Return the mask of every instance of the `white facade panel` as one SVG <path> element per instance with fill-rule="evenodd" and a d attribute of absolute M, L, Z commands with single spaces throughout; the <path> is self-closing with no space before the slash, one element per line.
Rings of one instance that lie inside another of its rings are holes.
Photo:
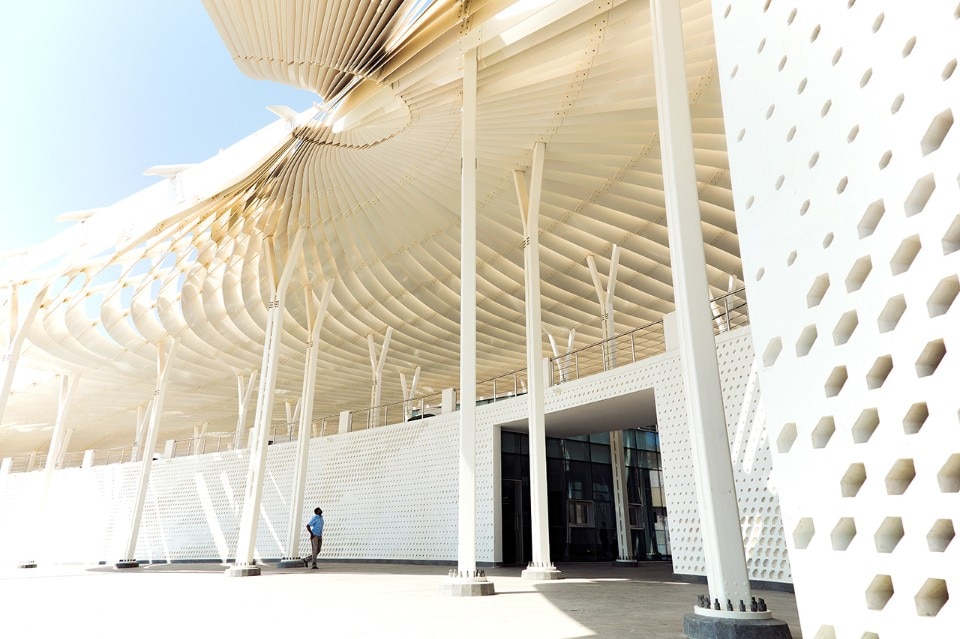
<path fill-rule="evenodd" d="M 325 510 L 326 525 L 323 557 L 330 559 L 456 561 L 458 418 L 457 412 L 422 420 L 312 440 L 303 512 L 304 523 L 317 504 Z M 33 545 L 27 535 L 31 504 L 40 473 L 21 473 L 0 477 L 0 557 L 9 564 L 23 560 L 26 554 L 39 562 L 78 562 L 115 561 L 123 552 L 138 474 L 137 463 L 57 471 L 51 490 L 45 528 Z M 142 561 L 231 560 L 235 554 L 248 451 L 182 457 L 155 462 L 136 555 Z M 750 577 L 757 580 L 790 582 L 791 574 L 780 522 L 776 488 L 771 484 L 769 454 L 749 331 L 742 329 L 724 334 L 718 341 L 718 354 Z M 545 402 L 547 413 L 654 388 L 675 572 L 703 575 L 703 561 L 678 355 L 669 353 L 548 389 Z M 478 407 L 478 561 L 495 562 L 499 474 L 493 463 L 499 456 L 499 424 L 524 418 L 528 405 L 526 396 Z M 295 450 L 295 443 L 270 445 L 255 556 L 274 559 L 283 556 Z M 300 552 L 308 553 L 308 540 L 302 537 Z M 72 531 L 65 538 L 61 526 Z"/>
<path fill-rule="evenodd" d="M 960 222 L 960 137 L 956 124 L 960 77 L 955 71 L 960 33 L 957 2 L 849 1 L 810 5 L 778 2 L 715 3 L 715 25 L 724 112 L 744 274 L 750 301 L 754 344 L 764 363 L 761 378 L 796 588 L 805 637 L 926 637 L 955 635 L 960 616 L 955 594 L 960 592 L 960 547 L 952 540 L 960 511 L 960 434 L 956 386 L 960 367 L 960 325 L 957 320 Z"/>

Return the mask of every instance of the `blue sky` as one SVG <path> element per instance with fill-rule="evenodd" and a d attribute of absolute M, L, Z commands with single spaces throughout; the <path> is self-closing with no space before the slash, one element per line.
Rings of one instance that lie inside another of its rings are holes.
<path fill-rule="evenodd" d="M 280 84 L 254 80 L 237 70 L 200 0 L 133 1 L 129 0 L 46 0 L 38 2 L 0 1 L 0 252 L 40 242 L 66 227 L 53 219 L 63 213 L 109 205 L 159 180 L 141 173 L 153 165 L 199 162 L 277 118 L 264 107 L 283 103 L 300 111 L 318 99 L 314 94 Z"/>

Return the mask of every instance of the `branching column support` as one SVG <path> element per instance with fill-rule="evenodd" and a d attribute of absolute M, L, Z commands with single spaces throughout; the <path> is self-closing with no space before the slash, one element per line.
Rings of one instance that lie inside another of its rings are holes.
<path fill-rule="evenodd" d="M 135 555 L 139 531 L 153 460 L 153 452 L 156 446 L 164 399 L 173 361 L 179 342 L 179 338 L 172 340 L 168 351 L 165 342 L 159 343 L 157 361 L 158 381 L 151 407 L 143 458 L 133 512 L 131 520 L 131 525 L 123 558 L 116 564 L 116 568 L 132 568 L 138 566 Z"/>
<path fill-rule="evenodd" d="M 0 425 L 3 419 L 22 345 L 25 339 L 27 332 L 44 300 L 49 287 L 45 286 L 40 289 L 23 319 L 21 323 L 19 315 L 18 296 L 17 287 L 12 285 L 10 295 L 10 310 L 9 325 L 10 333 L 8 337 L 6 350 L 0 353 Z"/>
<path fill-rule="evenodd" d="M 35 504 L 36 514 L 33 522 L 36 526 L 35 533 L 28 542 L 35 546 L 39 539 L 43 538 L 44 522 L 47 498 L 54 471 L 57 466 L 66 445 L 67 436 L 66 422 L 73 395 L 80 378 L 80 374 L 71 376 L 63 375 L 61 379 L 58 401 L 58 412 L 45 463 L 40 491 Z M 31 560 L 20 563 L 19 568 L 31 568 L 36 567 L 35 561 Z"/>
<path fill-rule="evenodd" d="M 259 515 L 275 391 L 275 386 L 280 350 L 286 291 L 303 244 L 305 231 L 300 228 L 289 248 L 286 262 L 279 276 L 274 254 L 272 238 L 268 238 L 265 246 L 267 263 L 273 295 L 268 307 L 268 315 L 257 405 L 254 426 L 253 444 L 250 451 L 244 502 L 241 516 L 237 551 L 234 565 L 225 571 L 226 576 L 254 576 L 260 574 L 260 569 L 255 565 L 254 556 Z"/>
<path fill-rule="evenodd" d="M 616 345 L 613 340 L 615 335 L 614 306 L 616 279 L 620 251 L 618 245 L 613 245 L 610 260 L 610 266 L 606 291 L 603 288 L 593 255 L 587 255 L 587 261 L 600 305 L 601 321 L 604 343 L 604 369 L 608 370 L 616 366 Z"/>
<path fill-rule="evenodd" d="M 557 366 L 560 382 L 566 382 L 570 377 L 569 368 L 570 358 L 570 354 L 573 349 L 576 333 L 576 329 L 570 329 L 568 335 L 566 350 L 563 356 L 561 357 L 556 341 L 553 335 L 548 333 L 548 337 L 552 352 Z"/>
<path fill-rule="evenodd" d="M 137 412 L 135 439 L 131 452 L 130 461 L 133 462 L 138 461 L 143 455 L 144 437 L 145 439 L 152 401 L 151 399 L 146 405 L 142 403 L 138 405 Z"/>
<path fill-rule="evenodd" d="M 373 334 L 367 334 L 371 371 L 371 408 L 368 414 L 368 428 L 379 426 L 379 409 L 381 398 L 383 370 L 393 331 L 393 327 L 388 327 L 386 331 L 383 344 L 378 357 Z"/>
<path fill-rule="evenodd" d="M 415 396 L 418 382 L 421 371 L 421 367 L 417 365 L 411 383 L 408 389 L 406 374 L 400 373 L 401 388 L 404 402 L 404 419 L 405 421 L 411 417 L 413 408 L 410 403 Z"/>
<path fill-rule="evenodd" d="M 477 195 L 476 177 L 477 172 L 476 134 L 477 118 L 477 65 L 479 38 L 478 32 L 474 41 L 463 45 L 465 49 L 462 57 L 463 79 L 461 178 L 461 291 L 460 324 L 460 436 L 458 526 L 458 568 L 442 586 L 442 593 L 459 596 L 478 596 L 494 594 L 494 586 L 477 570 L 476 559 L 476 392 L 477 268 Z"/>
<path fill-rule="evenodd" d="M 522 573 L 523 578 L 536 580 L 560 578 L 560 573 L 550 560 L 547 490 L 544 389 L 539 252 L 539 211 L 541 198 L 545 144 L 541 141 L 534 145 L 529 190 L 523 172 L 514 171 L 514 180 L 525 238 L 524 242 L 527 374 L 531 517 L 532 561 Z"/>
<path fill-rule="evenodd" d="M 257 371 L 253 370 L 249 375 L 246 384 L 244 384 L 244 374 L 237 373 L 238 401 L 238 415 L 234 446 L 235 450 L 241 449 L 245 446 L 246 422 L 246 418 L 250 401 L 257 378 Z"/>
<path fill-rule="evenodd" d="M 329 304 L 334 280 L 330 279 L 326 282 L 320 303 L 315 315 L 311 316 L 310 312 L 314 302 L 312 289 L 306 288 L 307 311 L 308 321 L 312 321 L 310 327 L 310 338 L 306 347 L 296 461 L 288 522 L 288 536 L 285 556 L 280 563 L 280 567 L 300 566 L 299 553 L 300 539 L 303 530 L 301 526 L 309 452 L 318 356 L 318 342 Z"/>
<path fill-rule="evenodd" d="M 729 599 L 734 610 L 739 609 L 740 601 L 751 603 L 751 591 L 747 573 L 714 337 L 711 321 L 703 239 L 696 176 L 680 7 L 678 0 L 650 0 L 655 78 L 663 171 L 664 192 L 679 341 L 703 547 L 710 596 L 721 610 L 708 610 L 700 605 L 684 621 L 684 633 L 693 637 L 715 636 L 716 627 L 698 631 L 719 616 L 739 617 L 722 621 L 736 624 L 752 613 L 727 612 Z M 758 638 L 774 634 L 750 634 Z"/>

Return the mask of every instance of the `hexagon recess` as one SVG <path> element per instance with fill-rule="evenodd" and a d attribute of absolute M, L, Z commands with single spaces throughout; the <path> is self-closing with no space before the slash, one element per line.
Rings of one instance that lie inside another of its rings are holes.
<path fill-rule="evenodd" d="M 881 199 L 870 204 L 867 208 L 858 225 L 858 233 L 861 240 L 874 232 L 885 212 L 885 206 L 883 200 Z"/>
<path fill-rule="evenodd" d="M 831 373 L 824 386 L 825 397 L 833 397 L 839 394 L 848 379 L 848 374 L 845 366 L 837 366 Z"/>
<path fill-rule="evenodd" d="M 868 609 L 875 610 L 882 610 L 894 593 L 892 581 L 890 575 L 876 575 L 866 590 L 865 595 L 866 602 Z"/>
<path fill-rule="evenodd" d="M 866 378 L 868 389 L 874 389 L 879 388 L 883 385 L 890 373 L 893 367 L 892 359 L 889 355 L 877 358 L 868 373 Z"/>
<path fill-rule="evenodd" d="M 847 517 L 843 517 L 837 523 L 831 533 L 831 543 L 834 550 L 839 551 L 843 551 L 847 549 L 857 533 L 855 522 L 853 518 Z"/>
<path fill-rule="evenodd" d="M 940 281 L 928 300 L 927 305 L 929 316 L 934 317 L 945 314 L 950 308 L 960 292 L 960 281 L 956 275 L 952 275 Z"/>
<path fill-rule="evenodd" d="M 926 537 L 930 552 L 944 552 L 956 535 L 952 520 L 948 519 L 938 519 L 931 528 Z"/>
<path fill-rule="evenodd" d="M 763 355 L 763 362 L 765 367 L 769 367 L 774 365 L 782 349 L 782 339 L 778 336 L 769 341 Z"/>
<path fill-rule="evenodd" d="M 864 409 L 852 428 L 852 434 L 854 443 L 864 443 L 869 440 L 879 425 L 879 416 L 876 408 Z"/>
<path fill-rule="evenodd" d="M 826 272 L 816 277 L 807 294 L 807 305 L 809 309 L 820 304 L 830 284 L 829 276 Z"/>
<path fill-rule="evenodd" d="M 929 578 L 924 584 L 915 596 L 915 602 L 917 614 L 921 616 L 936 616 L 948 600 L 949 596 L 946 581 L 938 578 Z"/>
<path fill-rule="evenodd" d="M 806 517 L 800 519 L 793 533 L 794 544 L 797 549 L 806 549 L 815 533 L 815 527 L 812 518 Z"/>
<path fill-rule="evenodd" d="M 818 332 L 815 324 L 810 324 L 803 329 L 796 343 L 795 348 L 797 357 L 804 357 L 809 353 L 818 336 Z"/>
<path fill-rule="evenodd" d="M 912 482 L 916 475 L 914 463 L 912 459 L 898 459 L 886 476 L 885 480 L 886 490 L 889 495 L 902 495 Z"/>
<path fill-rule="evenodd" d="M 859 491 L 866 479 L 865 467 L 863 463 L 853 463 L 848 468 L 840 482 L 841 486 L 841 493 L 843 497 L 855 497 Z"/>
<path fill-rule="evenodd" d="M 872 261 L 870 256 L 863 256 L 856 261 L 850 271 L 845 281 L 845 284 L 847 292 L 853 292 L 859 290 L 862 286 L 872 269 Z"/>
<path fill-rule="evenodd" d="M 944 342 L 941 338 L 928 343 L 920 355 L 915 364 L 918 377 L 925 377 L 933 374 L 946 354 L 946 350 Z"/>
<path fill-rule="evenodd" d="M 832 437 L 835 431 L 835 419 L 831 416 L 827 416 L 820 419 L 817 425 L 813 430 L 811 434 L 812 447 L 818 449 L 825 447 Z"/>
<path fill-rule="evenodd" d="M 783 426 L 777 439 L 777 449 L 780 454 L 789 453 L 797 437 L 797 429 L 795 423 L 788 423 Z"/>
<path fill-rule="evenodd" d="M 919 234 L 903 239 L 890 262 L 890 267 L 892 275 L 897 275 L 905 272 L 911 267 L 921 248 Z"/>
<path fill-rule="evenodd" d="M 939 472 L 937 476 L 941 492 L 948 493 L 955 493 L 960 492 L 960 454 L 953 454 L 947 460 Z"/>
<path fill-rule="evenodd" d="M 903 419 L 903 429 L 906 434 L 915 434 L 919 432 L 929 416 L 928 408 L 926 402 L 919 402 L 912 405 Z"/>
<path fill-rule="evenodd" d="M 821 625 L 813 639 L 836 639 L 836 634 L 834 626 L 830 625 Z"/>
<path fill-rule="evenodd" d="M 833 330 L 833 340 L 835 345 L 839 346 L 848 342 L 852 334 L 858 325 L 858 316 L 854 309 L 843 314 Z"/>
<path fill-rule="evenodd" d="M 885 553 L 891 553 L 904 536 L 904 531 L 901 517 L 886 517 L 874 535 L 875 545 L 878 552 Z"/>
<path fill-rule="evenodd" d="M 906 303 L 902 294 L 889 299 L 878 318 L 878 326 L 881 333 L 889 332 L 895 329 L 906 309 Z"/>

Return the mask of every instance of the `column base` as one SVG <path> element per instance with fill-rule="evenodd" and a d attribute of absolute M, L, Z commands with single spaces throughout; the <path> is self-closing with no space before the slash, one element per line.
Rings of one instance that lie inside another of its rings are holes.
<path fill-rule="evenodd" d="M 309 560 L 302 558 L 283 558 L 277 565 L 278 568 L 305 568 L 309 566 Z"/>
<path fill-rule="evenodd" d="M 441 595 L 465 597 L 482 596 L 495 595 L 494 583 L 489 581 L 484 578 L 464 579 L 452 578 L 441 584 Z"/>
<path fill-rule="evenodd" d="M 258 576 L 262 573 L 260 567 L 255 565 L 233 565 L 224 571 L 225 576 L 230 577 L 239 577 Z"/>
<path fill-rule="evenodd" d="M 134 559 L 126 559 L 118 561 L 114 566 L 119 569 L 135 568 L 139 567 L 138 561 Z"/>
<path fill-rule="evenodd" d="M 634 568 L 639 567 L 639 562 L 635 560 L 618 559 L 610 563 L 614 567 L 621 567 Z"/>
<path fill-rule="evenodd" d="M 17 567 L 21 569 L 23 569 L 36 568 L 37 566 L 36 562 L 32 561 L 27 561 L 25 562 L 21 562 Z"/>
<path fill-rule="evenodd" d="M 773 618 L 770 612 L 757 613 L 713 610 L 695 607 L 695 612 L 685 615 L 683 621 L 683 634 L 690 639 L 792 639 L 787 622 Z"/>
<path fill-rule="evenodd" d="M 450 596 L 470 597 L 495 595 L 495 591 L 493 582 L 488 581 L 483 571 L 479 570 L 460 572 L 451 570 L 446 581 L 441 584 L 440 594 Z"/>
<path fill-rule="evenodd" d="M 527 568 L 522 571 L 521 578 L 528 580 L 552 580 L 563 579 L 562 573 L 552 564 L 548 563 L 535 565 L 536 564 L 530 563 Z"/>

